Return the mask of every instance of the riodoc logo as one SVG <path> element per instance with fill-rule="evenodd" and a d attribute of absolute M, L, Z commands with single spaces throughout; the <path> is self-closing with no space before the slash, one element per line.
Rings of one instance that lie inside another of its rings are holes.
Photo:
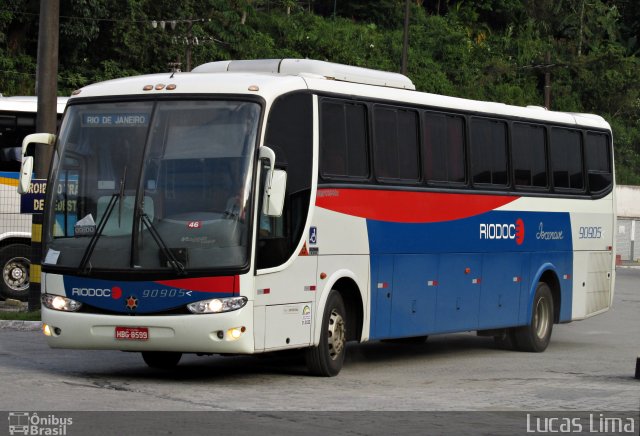
<path fill-rule="evenodd" d="M 100 288 L 81 288 L 73 287 L 71 292 L 72 296 L 93 297 L 105 297 L 109 298 L 117 299 L 121 298 L 122 294 L 122 289 L 116 286 L 111 289 L 107 288 L 102 289 Z"/>
<path fill-rule="evenodd" d="M 518 218 L 515 223 L 508 224 L 506 223 L 480 223 L 479 228 L 479 236 L 481 240 L 515 240 L 518 246 L 524 242 L 525 232 L 525 227 L 522 219 Z"/>

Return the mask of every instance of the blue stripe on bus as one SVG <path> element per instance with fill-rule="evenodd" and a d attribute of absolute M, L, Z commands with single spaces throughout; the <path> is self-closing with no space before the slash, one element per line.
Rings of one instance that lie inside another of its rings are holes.
<path fill-rule="evenodd" d="M 138 281 L 125 281 L 107 280 L 70 276 L 63 277 L 66 296 L 75 300 L 101 309 L 111 311 L 116 313 L 145 314 L 164 311 L 182 307 L 189 303 L 207 299 L 234 296 L 233 285 L 219 291 L 213 292 L 209 289 L 195 290 L 190 288 L 186 289 L 178 285 L 172 286 L 170 282 Z"/>
<path fill-rule="evenodd" d="M 0 171 L 0 177 L 5 178 L 7 178 L 17 180 L 19 179 L 19 172 L 14 172 Z"/>
<path fill-rule="evenodd" d="M 527 324 L 530 318 L 531 302 L 537 281 L 545 268 L 553 270 L 559 278 L 561 293 L 560 321 L 568 321 L 571 317 L 573 260 L 570 215 L 566 213 L 555 213 L 492 211 L 478 216 L 446 222 L 415 224 L 367 220 L 372 276 L 370 338 L 375 339 L 412 336 L 450 332 L 508 327 Z"/>

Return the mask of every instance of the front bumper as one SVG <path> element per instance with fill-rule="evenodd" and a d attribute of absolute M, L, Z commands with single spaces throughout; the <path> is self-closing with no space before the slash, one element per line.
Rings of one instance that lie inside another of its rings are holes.
<path fill-rule="evenodd" d="M 229 353 L 250 354 L 254 353 L 253 302 L 249 301 L 243 308 L 232 312 L 211 314 L 158 316 L 128 316 L 63 312 L 42 307 L 42 320 L 54 333 L 46 338 L 50 347 L 55 348 L 115 350 L 134 351 L 165 351 L 203 353 Z M 115 339 L 115 330 L 116 326 L 125 327 L 147 327 L 149 332 L 149 339 L 145 341 Z M 245 326 L 245 332 L 235 341 L 227 334 L 228 329 Z M 219 332 L 223 332 L 223 338 L 219 338 Z"/>

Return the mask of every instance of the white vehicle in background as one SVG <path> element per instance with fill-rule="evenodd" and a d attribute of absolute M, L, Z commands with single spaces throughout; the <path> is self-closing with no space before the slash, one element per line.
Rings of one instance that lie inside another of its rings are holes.
<path fill-rule="evenodd" d="M 0 96 L 0 266 L 2 273 L 2 280 L 0 280 L 0 296 L 6 298 L 14 298 L 26 301 L 29 289 L 29 269 L 31 253 L 31 216 L 27 214 L 20 214 L 20 197 L 16 191 L 20 168 L 21 144 L 23 139 L 26 135 L 34 133 L 36 127 L 37 97 L 33 96 L 26 96 L 4 97 Z M 58 118 L 61 119 L 68 97 L 59 97 L 57 106 Z"/>

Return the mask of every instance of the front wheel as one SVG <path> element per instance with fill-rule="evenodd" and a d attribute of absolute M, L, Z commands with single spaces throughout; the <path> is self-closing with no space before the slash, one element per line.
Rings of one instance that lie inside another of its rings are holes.
<path fill-rule="evenodd" d="M 163 369 L 171 369 L 176 367 L 182 356 L 182 353 L 178 352 L 142 352 L 143 359 L 148 366 L 152 368 Z"/>
<path fill-rule="evenodd" d="M 343 365 L 345 354 L 345 350 L 347 334 L 346 329 L 347 324 L 345 307 L 341 296 L 337 291 L 332 290 L 329 295 L 326 304 L 323 316 L 319 346 L 307 349 L 306 358 L 307 366 L 311 374 L 325 377 L 336 376 L 340 371 Z"/>
<path fill-rule="evenodd" d="M 516 348 L 522 351 L 537 352 L 541 352 L 546 349 L 550 341 L 554 319 L 554 313 L 553 300 L 550 288 L 546 283 L 539 282 L 537 286 L 533 302 L 531 320 L 528 326 L 519 327 L 514 329 L 513 339 L 515 339 Z"/>
<path fill-rule="evenodd" d="M 30 275 L 29 277 L 31 251 L 31 247 L 24 244 L 11 244 L 0 249 L 0 263 L 2 266 L 2 282 L 0 286 L 0 292 L 4 298 L 11 298 L 26 301 L 29 295 Z"/>

